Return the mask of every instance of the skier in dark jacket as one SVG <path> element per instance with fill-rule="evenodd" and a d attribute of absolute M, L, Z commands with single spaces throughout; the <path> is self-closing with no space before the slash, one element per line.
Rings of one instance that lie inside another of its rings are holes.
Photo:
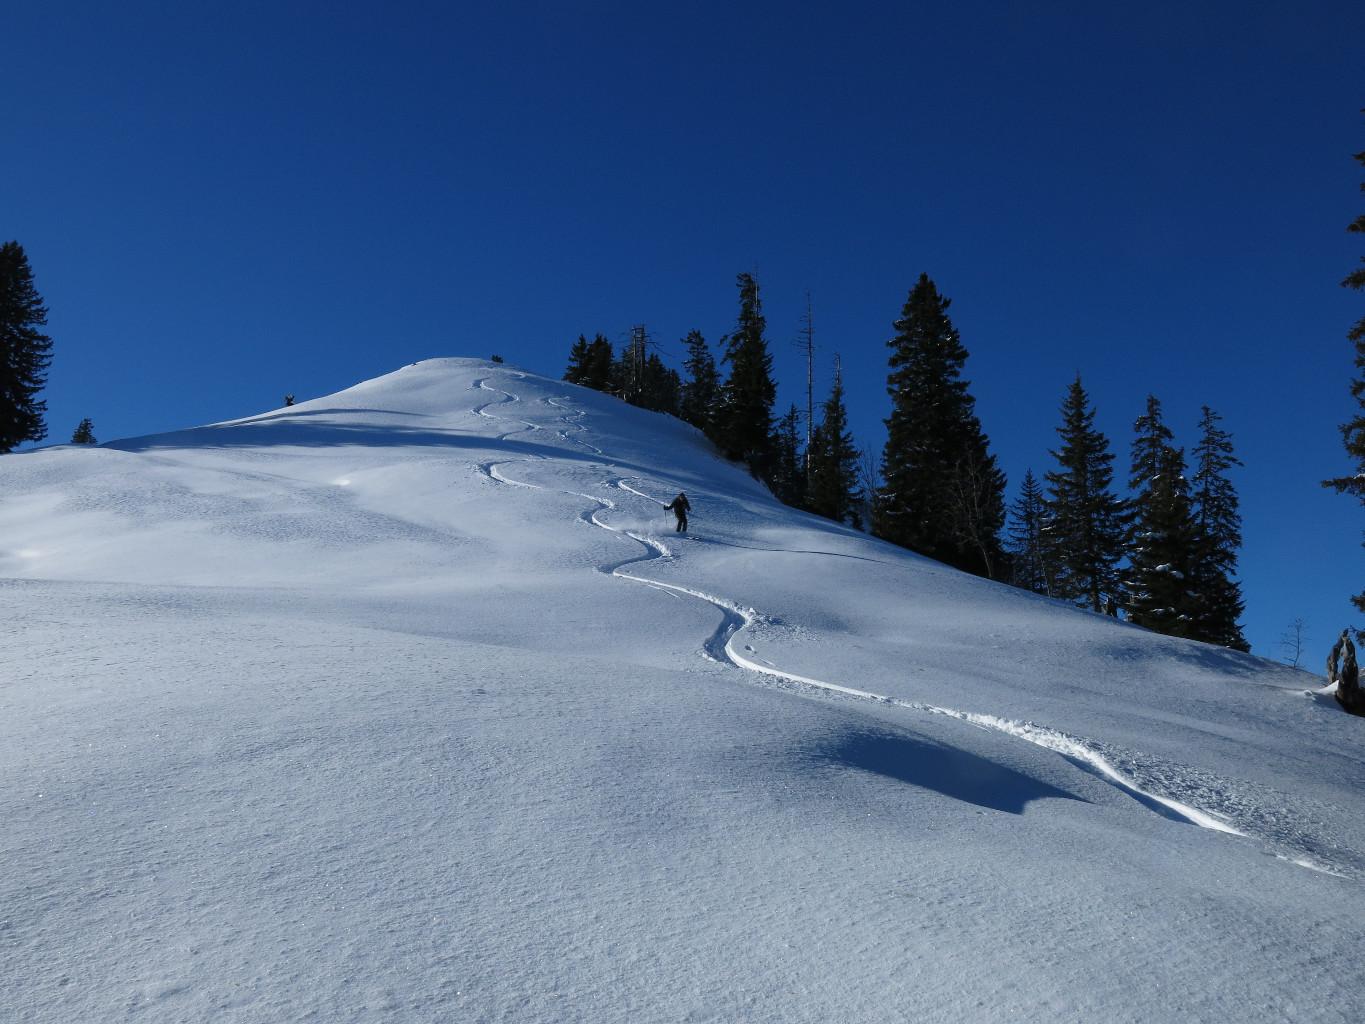
<path fill-rule="evenodd" d="M 687 513 L 690 509 L 690 504 L 684 493 L 680 492 L 671 504 L 665 505 L 665 510 L 673 511 L 677 520 L 676 532 L 686 532 L 688 523 L 687 518 Z"/>

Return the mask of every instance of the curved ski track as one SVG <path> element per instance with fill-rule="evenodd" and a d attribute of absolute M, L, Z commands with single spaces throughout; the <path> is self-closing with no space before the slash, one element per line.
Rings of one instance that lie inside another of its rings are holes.
<path fill-rule="evenodd" d="M 692 588 L 643 577 L 624 571 L 628 566 L 675 557 L 662 541 L 608 524 L 598 516 L 618 508 L 610 499 L 555 487 L 561 492 L 595 503 L 578 516 L 581 521 L 638 542 L 645 550 L 635 557 L 595 567 L 599 572 L 680 597 L 688 597 L 708 603 L 721 612 L 722 621 L 703 644 L 702 653 L 708 660 L 742 669 L 776 682 L 781 688 L 804 694 L 866 701 L 922 714 L 942 716 L 1013 737 L 1054 752 L 1133 797 L 1137 802 L 1160 815 L 1227 835 L 1245 838 L 1254 837 L 1220 817 L 1184 802 L 1143 788 L 1117 768 L 1096 742 L 1030 722 L 1021 722 L 1001 717 L 891 697 L 789 672 L 757 658 L 751 646 L 735 647 L 741 632 L 767 620 L 764 614 L 729 599 Z M 512 479 L 498 471 L 499 466 L 520 462 L 545 461 L 537 457 L 486 461 L 477 466 L 482 473 L 500 484 L 537 490 L 548 488 Z M 569 428 L 584 432 L 587 428 L 577 421 L 585 414 L 570 411 L 549 397 L 543 402 L 566 413 L 559 418 L 567 425 L 557 435 L 601 455 L 602 450 L 568 435 Z M 1271 850 L 1277 858 L 1314 871 L 1342 878 L 1351 877 L 1298 853 L 1293 855 Z M 504 397 L 476 407 L 473 412 L 491 419 L 501 418 L 484 411 L 490 406 L 520 401 L 515 395 L 487 385 L 487 378 L 480 378 L 472 387 L 499 393 Z M 618 477 L 605 481 L 606 485 L 657 504 L 664 504 Z M 524 420 L 525 426 L 501 435 L 498 440 L 539 427 Z M 1271 843 L 1270 836 L 1255 837 Z"/>

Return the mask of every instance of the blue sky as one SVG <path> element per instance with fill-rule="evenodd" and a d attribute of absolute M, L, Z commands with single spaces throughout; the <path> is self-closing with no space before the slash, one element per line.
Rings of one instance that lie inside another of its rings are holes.
<path fill-rule="evenodd" d="M 90 415 L 102 440 L 242 415 L 277 406 L 284 391 L 318 396 L 426 356 L 500 354 L 529 368 L 558 374 L 578 332 L 619 338 L 643 322 L 676 365 L 689 328 L 715 340 L 734 323 L 737 271 L 759 275 L 785 403 L 801 398 L 803 372 L 792 342 L 808 288 L 813 297 L 824 391 L 835 351 L 842 356 L 855 432 L 880 448 L 889 326 L 921 270 L 951 297 L 980 414 L 1014 489 L 1026 468 L 1045 471 L 1065 385 L 1080 372 L 1126 472 L 1128 440 L 1148 391 L 1159 395 L 1181 442 L 1192 446 L 1201 403 L 1221 411 L 1242 455 L 1248 639 L 1267 655 L 1292 617 L 1308 619 L 1314 662 L 1353 613 L 1347 599 L 1365 586 L 1360 507 L 1317 486 L 1347 468 L 1336 425 L 1351 414 L 1349 329 L 1365 299 L 1337 285 L 1363 253 L 1344 225 L 1365 209 L 1354 152 L 1365 149 L 1365 4 L 517 4 L 52 4 L 7 9 L 0 235 L 24 244 L 50 311 L 56 353 L 46 395 L 53 441 Z"/>

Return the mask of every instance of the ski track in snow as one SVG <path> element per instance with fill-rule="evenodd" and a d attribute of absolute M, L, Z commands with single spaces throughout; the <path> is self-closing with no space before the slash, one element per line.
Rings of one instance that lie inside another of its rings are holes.
<path fill-rule="evenodd" d="M 708 603 L 722 613 L 721 624 L 702 644 L 702 655 L 715 663 L 732 666 L 776 681 L 780 687 L 797 693 L 864 701 L 914 712 L 950 718 L 986 730 L 1004 734 L 1054 752 L 1124 792 L 1149 809 L 1165 817 L 1235 837 L 1254 838 L 1274 846 L 1274 840 L 1250 822 L 1239 821 L 1240 829 L 1221 817 L 1174 798 L 1145 789 L 1119 769 L 1099 743 L 1034 723 L 891 697 L 789 672 L 757 657 L 750 645 L 736 650 L 736 641 L 745 630 L 771 620 L 755 609 L 704 591 L 628 573 L 626 567 L 675 557 L 666 544 L 656 538 L 613 526 L 598 516 L 618 509 L 616 502 L 604 497 L 513 480 L 498 470 L 499 466 L 545 460 L 534 458 L 491 460 L 477 465 L 480 472 L 501 484 L 536 490 L 554 490 L 595 503 L 577 517 L 583 522 L 638 542 L 645 549 L 635 557 L 598 566 L 596 571 L 679 597 L 688 597 Z M 602 455 L 602 450 L 570 436 L 568 430 L 587 431 L 580 421 L 583 412 L 572 412 L 548 397 L 544 403 L 563 411 L 566 430 L 558 431 L 559 437 Z M 1271 849 L 1276 858 L 1304 868 L 1342 878 L 1351 877 L 1295 851 L 1287 853 Z M 489 387 L 482 377 L 473 386 L 505 396 L 475 408 L 474 412 L 490 419 L 502 418 L 484 411 L 491 406 L 504 405 L 520 400 L 514 394 Z M 659 500 L 625 482 L 627 478 L 616 477 L 603 484 L 662 506 Z M 529 424 L 502 435 L 499 439 L 538 427 Z"/>

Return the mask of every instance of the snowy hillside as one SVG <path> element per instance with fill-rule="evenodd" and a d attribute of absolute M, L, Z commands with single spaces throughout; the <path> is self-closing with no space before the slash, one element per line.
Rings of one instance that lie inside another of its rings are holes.
<path fill-rule="evenodd" d="M 473 359 L 420 362 L 341 393 L 247 419 L 89 448 L 61 447 L 0 459 L 0 754 L 4 831 L 0 835 L 0 1019 L 31 1022 L 176 1021 L 1357 1021 L 1365 1017 L 1359 958 L 1365 931 L 1365 726 L 1309 690 L 1321 680 L 1255 658 L 1163 637 L 971 577 L 782 506 L 684 424 L 557 381 Z M 679 538 L 661 505 L 686 490 L 694 532 Z"/>

